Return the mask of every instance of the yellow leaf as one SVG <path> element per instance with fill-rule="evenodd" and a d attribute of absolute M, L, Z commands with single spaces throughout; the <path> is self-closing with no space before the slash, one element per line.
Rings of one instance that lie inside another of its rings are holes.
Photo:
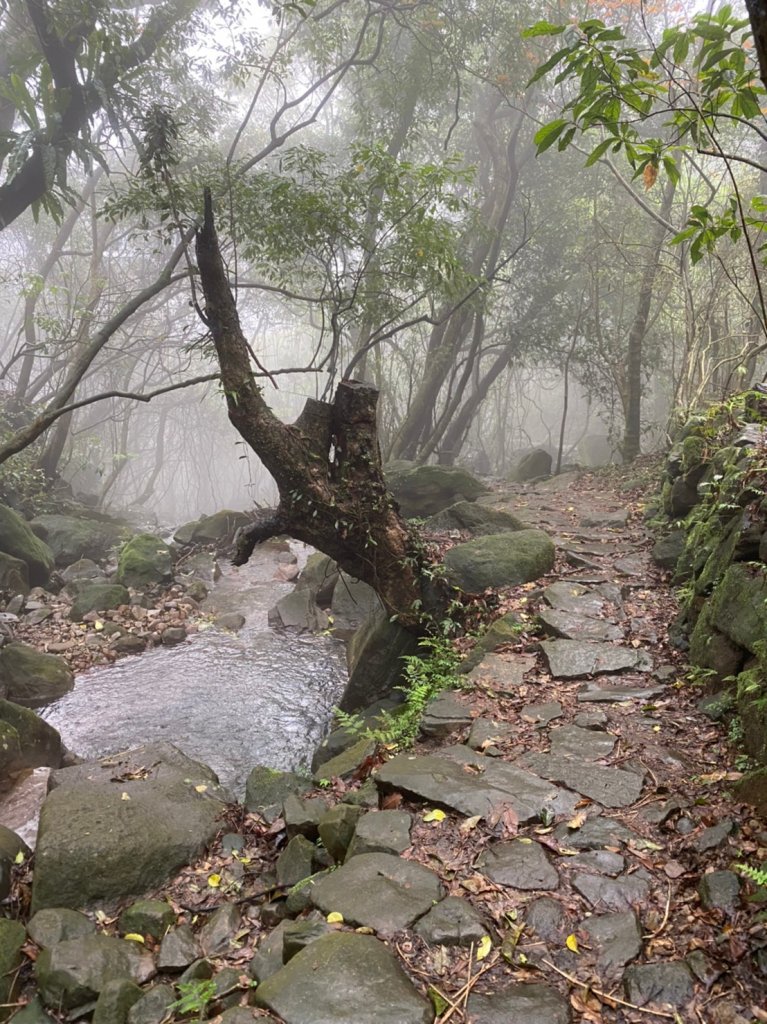
<path fill-rule="evenodd" d="M 143 944 L 145 941 L 144 937 L 140 934 L 136 933 L 129 933 L 124 936 L 124 940 L 129 940 L 138 942 Z"/>
<path fill-rule="evenodd" d="M 22 864 L 24 861 L 24 854 L 21 850 L 16 855 L 14 859 L 14 863 L 18 865 Z"/>
<path fill-rule="evenodd" d="M 344 923 L 344 918 L 342 914 L 338 912 L 332 912 L 327 915 L 326 920 L 329 924 L 340 924 Z"/>
<path fill-rule="evenodd" d="M 208 877 L 207 882 L 210 887 L 216 888 L 220 887 L 222 879 L 221 875 L 217 873 L 213 873 Z"/>
<path fill-rule="evenodd" d="M 446 817 L 445 812 L 440 809 L 434 809 L 425 813 L 423 818 L 424 822 L 442 822 Z"/>
<path fill-rule="evenodd" d="M 566 941 L 566 947 L 571 951 L 575 953 L 579 953 L 578 941 L 576 936 L 572 933 L 567 936 Z"/>
<path fill-rule="evenodd" d="M 94 629 L 97 631 L 102 631 L 104 628 L 104 624 L 102 621 L 98 620 L 94 622 Z"/>
<path fill-rule="evenodd" d="M 360 934 L 369 935 L 374 934 L 374 929 L 368 926 L 362 926 L 355 929 L 356 934 Z"/>
<path fill-rule="evenodd" d="M 131 799 L 128 793 L 126 792 L 122 792 L 121 796 L 121 800 L 124 801 L 128 801 Z"/>
<path fill-rule="evenodd" d="M 524 953 L 519 953 L 518 958 L 518 962 L 520 965 L 524 965 L 528 963 L 528 959 Z"/>
<path fill-rule="evenodd" d="M 480 941 L 477 948 L 476 956 L 476 960 L 480 961 L 486 958 L 492 949 L 492 942 L 489 936 L 485 935 Z"/>
<path fill-rule="evenodd" d="M 203 793 L 207 791 L 208 786 L 205 784 L 195 785 L 195 790 L 199 793 Z"/>
<path fill-rule="evenodd" d="M 582 810 L 567 822 L 567 827 L 573 830 L 578 829 L 583 825 L 587 818 L 587 814 L 585 810 Z"/>

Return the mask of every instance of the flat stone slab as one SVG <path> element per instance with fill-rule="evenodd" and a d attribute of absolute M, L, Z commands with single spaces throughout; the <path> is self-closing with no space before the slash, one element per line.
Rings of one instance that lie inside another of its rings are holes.
<path fill-rule="evenodd" d="M 511 654 L 504 656 L 492 653 L 485 656 L 480 663 L 467 675 L 470 681 L 487 689 L 498 692 L 500 696 L 507 693 L 513 695 L 525 682 L 524 675 L 535 667 L 536 661 L 535 656 Z"/>
<path fill-rule="evenodd" d="M 637 873 L 613 879 L 587 874 L 579 874 L 573 877 L 573 886 L 579 892 L 597 909 L 613 910 L 617 912 L 626 911 L 643 904 L 647 900 L 650 890 L 649 883 Z"/>
<path fill-rule="evenodd" d="M 473 994 L 468 1001 L 469 1016 L 473 1024 L 570 1024 L 570 1011 L 568 1002 L 558 991 L 544 984 L 517 984 L 488 996 Z"/>
<path fill-rule="evenodd" d="M 523 890 L 553 890 L 559 887 L 559 876 L 540 844 L 530 840 L 519 839 L 488 848 L 479 858 L 477 864 L 479 870 L 493 881 L 499 884 Z"/>
<path fill-rule="evenodd" d="M 615 673 L 625 671 L 652 671 L 652 659 L 644 650 L 627 647 L 620 647 L 604 643 L 593 643 L 570 640 L 543 641 L 540 645 L 547 659 L 552 676 L 563 679 L 571 679 L 603 673 Z"/>
<path fill-rule="evenodd" d="M 621 823 L 600 815 L 588 819 L 580 828 L 572 830 L 564 823 L 556 828 L 554 834 L 561 846 L 577 850 L 596 850 L 606 847 L 615 847 L 628 844 L 630 840 L 638 838 L 635 834 Z"/>
<path fill-rule="evenodd" d="M 377 785 L 384 790 L 398 790 L 457 811 L 467 816 L 491 816 L 495 810 L 512 807 L 522 825 L 538 820 L 544 807 L 556 816 L 572 815 L 577 799 L 575 795 L 515 765 L 479 755 L 466 746 L 443 747 L 438 754 L 422 756 L 405 753 L 399 755 L 383 766 L 375 777 Z"/>
<path fill-rule="evenodd" d="M 480 941 L 488 934 L 486 925 L 480 913 L 467 901 L 458 897 L 447 897 L 435 906 L 415 924 L 415 930 L 426 942 L 436 945 L 457 946 L 467 946 Z"/>
<path fill-rule="evenodd" d="M 524 705 L 521 711 L 522 718 L 528 721 L 545 726 L 550 722 L 561 717 L 563 713 L 562 707 L 560 703 L 555 701 L 545 703 Z"/>
<path fill-rule="evenodd" d="M 599 766 L 590 762 L 556 754 L 530 754 L 523 759 L 522 763 L 536 774 L 551 781 L 565 784 L 569 788 L 607 807 L 624 807 L 633 804 L 640 796 L 644 781 L 643 776 L 616 768 Z"/>
<path fill-rule="evenodd" d="M 574 868 L 615 877 L 621 874 L 625 869 L 625 858 L 618 854 L 604 849 L 583 851 L 572 858 L 568 861 Z"/>
<path fill-rule="evenodd" d="M 612 978 L 619 976 L 627 963 L 639 956 L 642 950 L 642 933 L 636 913 L 632 911 L 593 916 L 582 922 L 578 927 L 589 936 L 590 942 L 597 950 L 597 966 L 605 974 Z"/>
<path fill-rule="evenodd" d="M 541 610 L 537 616 L 549 632 L 559 638 L 582 641 L 610 642 L 624 639 L 625 634 L 621 627 L 607 620 L 567 611 L 550 608 Z"/>
<path fill-rule="evenodd" d="M 618 509 L 616 510 L 606 510 L 602 512 L 595 511 L 590 513 L 581 519 L 579 524 L 580 528 L 597 528 L 602 527 L 619 529 L 625 527 L 628 521 L 629 513 L 628 509 Z"/>
<path fill-rule="evenodd" d="M 410 831 L 412 824 L 411 815 L 404 811 L 394 810 L 384 810 L 367 812 L 358 822 L 347 853 L 347 859 L 366 853 L 381 852 L 395 854 L 400 854 L 410 846 Z"/>
<path fill-rule="evenodd" d="M 725 870 L 721 870 L 704 874 L 698 886 L 702 904 L 707 909 L 720 909 L 729 914 L 734 911 L 739 900 L 740 890 L 740 880 L 735 873 Z"/>
<path fill-rule="evenodd" d="M 547 942 L 552 943 L 563 944 L 569 929 L 565 912 L 559 900 L 543 896 L 528 904 L 525 914 L 525 927 Z"/>
<path fill-rule="evenodd" d="M 433 1019 L 432 1007 L 417 991 L 391 952 L 373 936 L 339 932 L 320 937 L 293 957 L 287 964 L 257 987 L 255 1002 L 278 1015 L 285 1024 L 379 1024 L 382 1019 L 403 1024 L 429 1024 Z"/>
<path fill-rule="evenodd" d="M 650 1004 L 659 1005 L 682 1006 L 693 997 L 693 978 L 688 966 L 680 961 L 655 964 L 638 965 L 629 968 L 624 977 L 624 984 L 627 999 L 636 1005 L 643 1006 Z"/>
<path fill-rule="evenodd" d="M 633 700 L 650 700 L 663 692 L 663 685 L 642 687 L 623 687 L 619 686 L 589 687 L 580 692 L 576 698 L 579 703 L 622 703 Z"/>
<path fill-rule="evenodd" d="M 556 610 L 584 616 L 597 616 L 604 612 L 605 600 L 602 596 L 579 583 L 560 580 L 546 587 L 543 592 L 543 598 L 552 608 Z"/>
<path fill-rule="evenodd" d="M 438 696 L 429 702 L 424 711 L 420 725 L 420 729 L 425 735 L 433 737 L 445 737 L 458 730 L 471 726 L 473 719 L 467 705 L 450 692 Z"/>
<path fill-rule="evenodd" d="M 611 754 L 616 742 L 616 737 L 604 731 L 597 731 L 573 725 L 565 725 L 550 730 L 551 753 L 560 756 L 571 756 L 579 759 L 586 758 L 590 760 L 596 760 L 607 757 Z"/>
<path fill-rule="evenodd" d="M 390 934 L 409 927 L 443 896 L 442 886 L 438 877 L 431 871 L 413 862 L 385 853 L 370 853 L 357 856 L 315 883 L 311 892 L 311 902 L 324 913 L 340 912 L 347 923 L 357 926 L 369 927 L 382 934 Z"/>
<path fill-rule="evenodd" d="M 479 718 L 474 721 L 466 743 L 473 751 L 484 751 L 487 747 L 505 739 L 511 734 L 511 726 L 505 722 L 499 722 L 491 719 Z"/>

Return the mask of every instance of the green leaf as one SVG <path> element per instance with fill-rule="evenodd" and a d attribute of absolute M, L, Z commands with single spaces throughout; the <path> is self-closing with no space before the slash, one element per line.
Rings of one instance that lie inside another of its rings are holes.
<path fill-rule="evenodd" d="M 539 155 L 553 145 L 567 126 L 568 122 L 564 119 L 557 119 L 541 127 L 535 135 L 534 140 Z"/>
<path fill-rule="evenodd" d="M 680 179 L 680 173 L 675 158 L 669 154 L 663 156 L 663 162 L 665 170 L 672 184 L 677 185 Z"/>
<path fill-rule="evenodd" d="M 563 57 L 571 52 L 571 47 L 567 46 L 554 53 L 550 58 L 537 68 L 533 75 L 527 83 L 527 88 L 542 78 L 550 71 L 561 61 Z"/>
<path fill-rule="evenodd" d="M 541 20 L 521 33 L 521 37 L 525 39 L 543 36 L 552 36 L 562 34 L 565 30 L 566 26 L 551 23 L 545 20 Z"/>
<path fill-rule="evenodd" d="M 689 34 L 685 33 L 679 36 L 674 45 L 673 56 L 675 63 L 680 65 L 683 64 L 689 54 L 690 42 Z"/>
<path fill-rule="evenodd" d="M 691 225 L 677 234 L 671 239 L 670 244 L 676 245 L 692 237 L 700 229 L 695 225 Z"/>
<path fill-rule="evenodd" d="M 589 167 L 595 164 L 611 146 L 615 142 L 614 138 L 608 138 L 599 143 L 592 151 L 586 161 L 585 166 Z"/>

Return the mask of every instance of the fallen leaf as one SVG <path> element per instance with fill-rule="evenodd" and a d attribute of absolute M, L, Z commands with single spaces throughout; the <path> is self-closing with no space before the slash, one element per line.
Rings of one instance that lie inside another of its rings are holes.
<path fill-rule="evenodd" d="M 121 795 L 121 800 L 124 801 L 128 801 L 131 799 L 128 793 L 124 791 Z"/>
<path fill-rule="evenodd" d="M 460 826 L 460 831 L 465 832 L 470 832 L 478 825 L 481 820 L 482 815 L 476 815 L 465 820 Z"/>
<path fill-rule="evenodd" d="M 197 792 L 199 793 L 203 793 L 207 791 L 208 787 L 206 784 L 199 784 L 194 787 Z"/>
<path fill-rule="evenodd" d="M 387 810 L 395 809 L 399 808 L 403 801 L 403 797 L 401 793 L 396 792 L 388 795 L 382 800 L 382 809 Z"/>
<path fill-rule="evenodd" d="M 25 858 L 23 851 L 19 851 L 16 855 L 14 859 L 14 863 L 18 865 L 22 864 Z"/>
<path fill-rule="evenodd" d="M 572 933 L 567 936 L 565 944 L 568 949 L 577 954 L 579 953 L 579 949 L 577 937 Z"/>
<path fill-rule="evenodd" d="M 332 924 L 340 924 L 344 923 L 344 918 L 342 914 L 338 912 L 330 912 L 326 918 L 327 923 Z"/>
<path fill-rule="evenodd" d="M 476 960 L 480 961 L 486 958 L 492 949 L 492 941 L 489 936 L 485 935 L 480 941 L 477 948 L 476 956 Z"/>
<path fill-rule="evenodd" d="M 145 940 L 141 934 L 137 933 L 128 933 L 123 936 L 125 940 L 135 941 L 144 944 Z"/>
<path fill-rule="evenodd" d="M 583 810 L 574 815 L 574 817 L 567 821 L 567 827 L 572 830 L 579 829 L 587 819 L 587 812 Z"/>
<path fill-rule="evenodd" d="M 207 883 L 209 887 L 216 888 L 220 887 L 222 879 L 221 875 L 217 873 L 214 873 L 208 876 Z"/>
<path fill-rule="evenodd" d="M 426 812 L 423 817 L 424 822 L 431 823 L 439 823 L 446 819 L 446 813 L 440 809 L 433 809 Z"/>

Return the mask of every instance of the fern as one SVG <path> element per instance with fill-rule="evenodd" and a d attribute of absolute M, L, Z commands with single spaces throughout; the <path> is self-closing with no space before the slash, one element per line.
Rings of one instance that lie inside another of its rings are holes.
<path fill-rule="evenodd" d="M 754 867 L 751 865 L 741 863 L 734 865 L 740 873 L 753 882 L 762 887 L 767 887 L 767 869 Z"/>

